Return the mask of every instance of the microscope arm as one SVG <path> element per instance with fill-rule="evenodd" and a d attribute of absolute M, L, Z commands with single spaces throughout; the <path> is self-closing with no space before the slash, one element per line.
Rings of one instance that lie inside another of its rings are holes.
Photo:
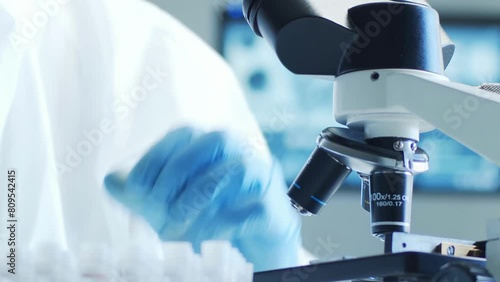
<path fill-rule="evenodd" d="M 499 144 L 500 138 L 500 97 L 498 93 L 482 90 L 478 88 L 448 81 L 441 78 L 415 73 L 394 72 L 387 76 L 387 105 L 400 106 L 414 114 L 472 150 L 500 166 L 500 148 Z"/>

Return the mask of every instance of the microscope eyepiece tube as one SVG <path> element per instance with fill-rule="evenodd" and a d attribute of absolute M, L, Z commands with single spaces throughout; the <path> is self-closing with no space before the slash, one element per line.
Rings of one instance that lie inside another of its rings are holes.
<path fill-rule="evenodd" d="M 336 160 L 321 148 L 317 147 L 311 155 L 299 174 L 291 186 L 288 193 L 293 205 L 301 214 L 305 215 L 318 214 L 334 194 L 340 187 L 352 170 Z"/>
<path fill-rule="evenodd" d="M 372 235 L 379 237 L 383 237 L 388 233 L 400 232 L 409 233 L 410 229 L 413 185 L 413 176 L 410 172 L 396 171 L 384 171 L 373 173 L 370 177 L 370 207 Z"/>

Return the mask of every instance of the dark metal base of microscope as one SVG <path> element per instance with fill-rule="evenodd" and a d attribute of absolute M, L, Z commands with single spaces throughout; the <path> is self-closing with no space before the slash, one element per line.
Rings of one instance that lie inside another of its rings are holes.
<path fill-rule="evenodd" d="M 256 273 L 254 277 L 254 282 L 269 282 L 273 281 L 292 282 L 362 281 L 405 282 L 458 282 L 495 281 L 486 269 L 486 247 L 487 241 L 480 241 L 476 242 L 403 233 L 392 233 L 384 237 L 384 255 L 319 263 L 305 266 L 264 272 Z"/>
<path fill-rule="evenodd" d="M 407 252 L 347 260 L 318 264 L 286 269 L 256 273 L 254 276 L 254 282 L 269 282 L 273 281 L 292 282 L 306 281 L 315 282 L 338 281 L 406 281 L 425 282 L 429 281 L 444 282 L 495 281 L 485 272 L 486 262 L 484 259 L 474 259 L 454 257 L 436 254 L 413 252 Z M 445 269 L 447 265 L 450 266 L 448 271 Z"/>

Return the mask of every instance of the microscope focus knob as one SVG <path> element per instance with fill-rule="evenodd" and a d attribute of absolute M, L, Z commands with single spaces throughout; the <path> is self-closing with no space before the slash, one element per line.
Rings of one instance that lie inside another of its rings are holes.
<path fill-rule="evenodd" d="M 471 265 L 463 263 L 452 263 L 444 266 L 440 272 L 433 277 L 432 282 L 486 282 L 488 281 L 495 282 L 495 281 L 488 272 L 488 271 L 481 267 L 475 265 Z"/>

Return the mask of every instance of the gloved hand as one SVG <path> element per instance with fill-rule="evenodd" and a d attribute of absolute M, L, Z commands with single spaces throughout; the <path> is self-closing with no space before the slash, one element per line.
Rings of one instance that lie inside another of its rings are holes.
<path fill-rule="evenodd" d="M 105 185 L 112 196 L 120 202 L 146 219 L 163 240 L 180 240 L 192 242 L 198 251 L 202 240 L 229 240 L 252 263 L 257 271 L 294 266 L 297 262 L 298 252 L 301 245 L 300 230 L 300 219 L 289 203 L 282 173 L 278 164 L 272 161 L 268 155 L 253 147 L 249 143 L 223 132 L 216 132 L 198 135 L 190 128 L 181 128 L 168 134 L 143 157 L 125 178 L 118 173 L 109 174 L 105 179 Z"/>

